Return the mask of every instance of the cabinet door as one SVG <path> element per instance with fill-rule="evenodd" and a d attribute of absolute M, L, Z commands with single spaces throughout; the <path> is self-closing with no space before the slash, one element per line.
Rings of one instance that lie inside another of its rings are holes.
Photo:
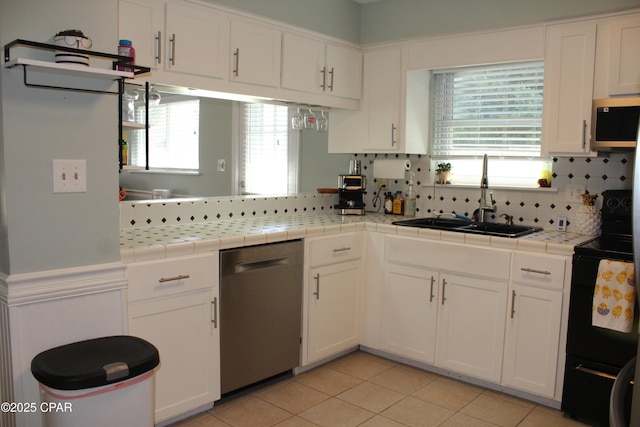
<path fill-rule="evenodd" d="M 503 375 L 503 384 L 512 387 L 550 398 L 554 397 L 559 346 L 562 302 L 562 292 L 535 288 L 527 286 L 515 285 L 511 291 L 510 311 L 507 320 Z"/>
<path fill-rule="evenodd" d="M 312 38 L 290 33 L 283 33 L 282 68 L 282 88 L 297 90 L 312 93 L 321 93 L 326 85 L 326 68 L 324 64 L 324 42 Z"/>
<path fill-rule="evenodd" d="M 118 30 L 119 38 L 131 40 L 136 52 L 136 63 L 145 66 L 155 69 L 160 66 L 162 59 L 160 51 L 163 25 L 164 23 L 163 4 L 163 0 L 119 0 L 119 13 Z"/>
<path fill-rule="evenodd" d="M 364 57 L 364 109 L 367 115 L 368 137 L 365 143 L 364 150 L 374 150 L 393 151 L 398 150 L 400 138 L 401 81 L 401 48 L 391 48 L 382 50 L 367 52 Z"/>
<path fill-rule="evenodd" d="M 265 86 L 278 87 L 280 80 L 281 38 L 281 32 L 276 29 L 258 24 L 242 21 L 232 20 L 231 25 L 231 36 L 230 81 L 255 84 Z"/>
<path fill-rule="evenodd" d="M 640 55 L 637 54 L 640 50 L 640 14 L 633 14 L 628 17 L 614 21 L 611 26 L 609 81 L 609 95 L 619 95 L 640 94 Z"/>
<path fill-rule="evenodd" d="M 360 260 L 311 269 L 308 281 L 309 285 L 308 300 L 308 351 L 307 358 L 309 363 L 325 358 L 357 345 L 359 341 L 358 331 L 359 307 L 358 291 L 362 273 Z"/>
<path fill-rule="evenodd" d="M 362 81 L 363 59 L 361 51 L 353 48 L 330 44 L 326 44 L 326 63 L 327 71 L 325 92 L 335 96 L 360 100 L 362 93 Z"/>
<path fill-rule="evenodd" d="M 166 5 L 166 29 L 165 44 L 166 48 L 164 56 L 165 68 L 171 71 L 216 78 L 225 78 L 227 66 L 228 30 L 228 20 L 227 16 L 209 7 L 185 3 L 171 3 Z"/>
<path fill-rule="evenodd" d="M 418 361 L 433 364 L 435 360 L 435 350 L 436 328 L 438 297 L 437 299 L 438 273 L 433 271 L 387 263 L 385 267 L 384 278 L 382 285 L 381 314 L 381 346 L 383 350 Z"/>
<path fill-rule="evenodd" d="M 503 282 L 445 274 L 441 274 L 440 304 L 438 319 L 436 365 L 454 371 L 493 382 L 500 382 L 501 377 L 507 295 L 508 284 Z"/>
<path fill-rule="evenodd" d="M 547 28 L 546 38 L 544 92 L 543 103 L 542 150 L 544 154 L 589 154 L 589 135 L 591 123 L 591 110 L 593 94 L 596 35 L 596 25 L 594 21 L 552 25 Z"/>
<path fill-rule="evenodd" d="M 161 362 L 156 374 L 155 385 L 155 423 L 160 422 L 211 403 L 220 398 L 219 331 L 217 327 L 217 295 L 212 290 L 144 303 L 129 304 L 129 333 L 149 341 L 158 348 Z"/>

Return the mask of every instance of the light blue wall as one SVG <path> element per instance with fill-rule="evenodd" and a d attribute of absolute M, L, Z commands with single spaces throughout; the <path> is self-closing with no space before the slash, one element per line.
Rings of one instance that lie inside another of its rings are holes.
<path fill-rule="evenodd" d="M 640 6 L 640 0 L 445 0 L 383 0 L 365 4 L 361 6 L 361 31 L 360 42 L 364 44 L 423 36 L 472 31 L 537 23 L 546 21 L 613 11 Z"/>
<path fill-rule="evenodd" d="M 2 133 L 0 137 L 2 152 L 0 168 L 2 191 L 0 218 L 0 271 L 8 275 L 119 261 L 119 215 L 117 193 L 118 178 L 117 165 L 117 96 L 101 95 L 25 87 L 22 81 L 22 69 L 0 67 L 2 101 Z M 117 0 L 88 1 L 82 0 L 47 1 L 43 0 L 0 1 L 0 45 L 18 38 L 47 42 L 58 31 L 70 28 L 80 28 L 94 40 L 94 50 L 115 53 L 117 46 Z M 86 159 L 88 192 L 71 194 L 52 194 L 52 159 Z M 34 72 L 29 80 L 70 85 L 69 78 Z M 114 84 L 108 82 L 77 78 L 70 83 L 95 87 Z M 47 58 L 53 61 L 53 52 L 46 52 Z M 22 56 L 33 53 L 23 51 Z"/>

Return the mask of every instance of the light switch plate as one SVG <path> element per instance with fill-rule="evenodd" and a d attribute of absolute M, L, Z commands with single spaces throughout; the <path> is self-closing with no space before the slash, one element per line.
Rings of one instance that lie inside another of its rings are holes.
<path fill-rule="evenodd" d="M 53 193 L 62 193 L 85 192 L 87 191 L 86 169 L 86 160 L 82 159 L 67 160 L 59 159 L 54 159 L 52 168 L 53 172 Z"/>

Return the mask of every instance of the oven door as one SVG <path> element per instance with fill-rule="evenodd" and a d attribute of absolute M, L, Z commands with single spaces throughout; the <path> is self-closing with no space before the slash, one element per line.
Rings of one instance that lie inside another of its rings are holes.
<path fill-rule="evenodd" d="M 638 314 L 636 309 L 633 331 L 629 333 L 624 333 L 604 328 L 592 326 L 592 311 L 594 290 L 599 263 L 602 257 L 574 254 L 569 313 L 567 341 L 567 354 L 574 357 L 599 363 L 621 369 L 636 353 L 638 334 Z"/>

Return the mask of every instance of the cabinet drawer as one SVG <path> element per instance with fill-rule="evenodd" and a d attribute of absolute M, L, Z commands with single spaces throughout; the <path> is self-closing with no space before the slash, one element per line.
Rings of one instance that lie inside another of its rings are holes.
<path fill-rule="evenodd" d="M 349 233 L 342 235 L 333 235 L 312 240 L 309 242 L 310 262 L 310 266 L 317 266 L 358 259 L 362 257 L 363 252 L 362 233 Z"/>
<path fill-rule="evenodd" d="M 129 302 L 159 297 L 170 296 L 206 288 L 213 288 L 218 281 L 218 255 L 216 253 L 197 256 L 155 260 L 129 264 L 127 268 L 128 288 L 128 298 Z"/>
<path fill-rule="evenodd" d="M 558 289 L 563 289 L 566 264 L 566 258 L 558 257 L 520 253 L 515 253 L 513 258 L 512 273 L 512 281 L 525 284 L 529 284 Z"/>

